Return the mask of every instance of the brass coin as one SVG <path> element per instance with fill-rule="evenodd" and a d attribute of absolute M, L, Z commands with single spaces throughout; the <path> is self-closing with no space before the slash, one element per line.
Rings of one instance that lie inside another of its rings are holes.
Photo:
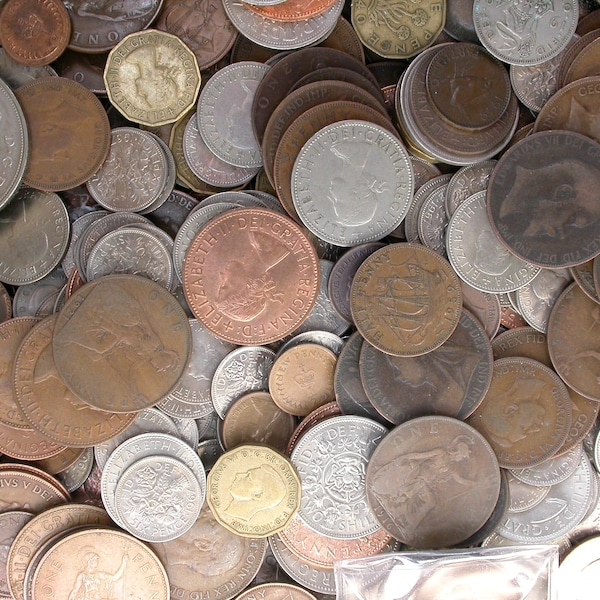
<path fill-rule="evenodd" d="M 454 331 L 460 319 L 462 304 L 462 294 L 460 281 L 448 261 L 430 249 L 416 244 L 398 243 L 380 249 L 368 257 L 359 268 L 352 283 L 350 299 L 351 312 L 358 331 L 371 345 L 385 353 L 400 356 L 416 356 L 427 353 L 442 345 Z"/>
<path fill-rule="evenodd" d="M 23 181 L 27 185 L 43 191 L 59 191 L 71 189 L 87 181 L 97 170 L 107 156 L 110 145 L 110 125 L 104 108 L 95 95 L 81 84 L 69 79 L 58 77 L 49 77 L 30 81 L 19 87 L 15 93 L 24 112 L 30 137 L 30 149 L 29 160 Z"/>
<path fill-rule="evenodd" d="M 248 208 L 229 211 L 211 220 L 196 236 L 190 245 L 184 262 L 183 283 L 186 298 L 193 313 L 210 331 L 222 339 L 241 345 L 254 345 L 270 343 L 291 333 L 307 318 L 316 300 L 319 286 L 319 267 L 316 251 L 300 228 L 287 217 L 269 210 Z"/>
<path fill-rule="evenodd" d="M 244 537 L 267 537 L 284 528 L 298 511 L 301 491 L 299 478 L 294 467 L 286 457 L 274 450 L 264 446 L 250 445 L 242 445 L 222 455 L 209 472 L 207 482 L 207 502 L 218 522 L 226 528 Z"/>
<path fill-rule="evenodd" d="M 56 368 L 62 380 L 75 395 L 93 407 L 112 412 L 127 413 L 138 411 L 158 403 L 174 388 L 187 367 L 191 352 L 191 332 L 187 316 L 176 298 L 160 285 L 148 279 L 134 275 L 108 275 L 85 285 L 73 293 L 60 311 L 54 330 L 52 349 Z"/>

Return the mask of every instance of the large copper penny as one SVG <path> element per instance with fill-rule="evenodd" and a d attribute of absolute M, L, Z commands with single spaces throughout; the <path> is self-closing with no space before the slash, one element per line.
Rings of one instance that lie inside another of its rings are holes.
<path fill-rule="evenodd" d="M 29 66 L 38 66 L 47 65 L 59 57 L 66 48 L 71 34 L 71 23 L 68 12 L 61 0 L 10 0 L 3 9 L 0 15 L 0 42 L 5 51 L 15 60 Z"/>
<path fill-rule="evenodd" d="M 276 582 L 269 582 L 254 586 L 238 596 L 236 600 L 278 600 L 284 598 L 287 600 L 316 600 L 315 596 L 302 587 L 288 583 Z"/>
<path fill-rule="evenodd" d="M 0 422 L 0 452 L 12 458 L 20 460 L 31 460 L 33 461 L 48 458 L 56 455 L 65 450 L 65 446 L 57 444 L 37 431 L 32 429 L 18 429 Z"/>
<path fill-rule="evenodd" d="M 97 170 L 107 156 L 110 146 L 110 125 L 104 108 L 94 94 L 82 85 L 72 80 L 59 77 L 49 77 L 29 81 L 17 89 L 15 93 L 25 115 L 30 138 L 29 162 L 25 172 L 24 183 L 36 189 L 47 191 L 59 191 L 71 189 L 87 181 Z"/>
<path fill-rule="evenodd" d="M 567 388 L 554 371 L 532 359 L 516 357 L 500 359 L 494 362 L 494 371 L 490 387 L 483 401 L 467 421 L 487 438 L 497 455 L 500 466 L 507 468 L 521 468 L 536 465 L 553 456 L 565 442 L 571 423 L 571 403 Z"/>
<path fill-rule="evenodd" d="M 108 275 L 86 285 L 74 292 L 59 313 L 53 336 L 53 352 L 55 364 L 62 380 L 75 395 L 94 407 L 102 410 L 127 413 L 150 407 L 164 398 L 175 386 L 187 367 L 191 352 L 191 333 L 188 318 L 176 298 L 160 285 L 144 277 L 133 275 Z"/>
<path fill-rule="evenodd" d="M 464 422 L 447 417 L 427 416 L 409 421 L 397 427 L 385 437 L 375 450 L 368 464 L 366 475 L 367 499 L 381 524 L 393 537 L 415 548 L 441 548 L 458 544 L 477 532 L 487 521 L 495 507 L 499 496 L 501 479 L 498 462 L 492 448 L 482 435 Z"/>
<path fill-rule="evenodd" d="M 183 282 L 185 295 L 192 312 L 206 327 L 221 339 L 243 345 L 253 345 L 270 343 L 291 333 L 306 319 L 316 300 L 319 284 L 319 269 L 316 251 L 300 228 L 287 217 L 269 210 L 249 208 L 230 211 L 213 219 L 199 232 L 191 243 L 184 262 Z"/>
<path fill-rule="evenodd" d="M 600 253 L 600 198 L 596 192 L 600 187 L 600 144 L 578 133 L 554 130 L 530 135 L 509 149 L 502 157 L 491 175 L 487 191 L 487 205 L 490 222 L 503 244 L 513 253 L 528 262 L 547 268 L 563 268 L 584 262 Z"/>
<path fill-rule="evenodd" d="M 0 511 L 13 510 L 24 510 L 35 513 L 39 513 L 55 505 L 70 501 L 70 496 L 59 482 L 31 467 L 24 469 L 16 465 L 12 469 L 10 465 L 6 465 L 6 468 L 0 469 L 0 486 L 2 493 L 0 500 Z"/>
<path fill-rule="evenodd" d="M 368 257 L 359 268 L 352 283 L 350 298 L 350 307 L 357 329 L 369 343 L 383 352 L 399 356 L 415 356 L 427 353 L 442 345 L 450 336 L 459 322 L 462 305 L 462 294 L 460 281 L 447 260 L 428 248 L 415 244 L 398 243 L 382 248 Z"/>

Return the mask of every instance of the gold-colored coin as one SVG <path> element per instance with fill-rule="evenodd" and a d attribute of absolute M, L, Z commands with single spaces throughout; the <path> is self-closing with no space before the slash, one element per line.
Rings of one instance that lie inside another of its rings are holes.
<path fill-rule="evenodd" d="M 446 0 L 418 0 L 414 2 L 402 2 L 398 0 L 352 0 L 351 11 L 352 23 L 360 39 L 365 46 L 382 57 L 394 59 L 404 59 L 412 57 L 432 45 L 445 26 Z"/>
<path fill-rule="evenodd" d="M 222 455 L 217 461 L 209 473 L 207 481 L 207 501 L 217 521 L 231 531 L 241 536 L 259 538 L 266 537 L 283 529 L 297 512 L 300 504 L 301 487 L 299 478 L 294 467 L 287 457 L 266 446 L 250 445 L 242 445 Z"/>
<path fill-rule="evenodd" d="M 178 37 L 158 30 L 145 30 L 128 35 L 112 49 L 108 57 L 104 73 L 104 79 L 109 100 L 130 121 L 149 126 L 158 126 L 175 122 L 195 104 L 200 86 L 200 73 L 195 55 Z"/>

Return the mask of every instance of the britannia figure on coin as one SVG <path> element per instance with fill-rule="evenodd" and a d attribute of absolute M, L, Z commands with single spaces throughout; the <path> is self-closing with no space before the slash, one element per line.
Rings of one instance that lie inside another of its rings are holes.
<path fill-rule="evenodd" d="M 82 567 L 77 575 L 74 586 L 68 597 L 68 600 L 119 600 L 124 597 L 122 588 L 125 570 L 129 559 L 128 554 L 124 554 L 119 569 L 114 573 L 110 573 L 99 569 L 100 555 L 91 548 L 88 548 L 83 551 L 81 559 Z"/>

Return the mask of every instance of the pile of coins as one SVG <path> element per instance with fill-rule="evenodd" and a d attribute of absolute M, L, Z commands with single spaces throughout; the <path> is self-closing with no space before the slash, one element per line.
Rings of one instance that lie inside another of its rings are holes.
<path fill-rule="evenodd" d="M 253 0 L 249 2 L 172 0 L 117 3 L 6 0 L 0 4 L 0 514 L 6 557 L 0 561 L 0 596 L 21 600 L 98 598 L 330 598 L 336 594 L 335 569 L 341 560 L 398 551 L 558 543 L 566 577 L 577 579 L 598 557 L 600 443 L 598 437 L 600 332 L 600 128 L 600 8 L 574 4 L 466 2 L 440 2 Z"/>

